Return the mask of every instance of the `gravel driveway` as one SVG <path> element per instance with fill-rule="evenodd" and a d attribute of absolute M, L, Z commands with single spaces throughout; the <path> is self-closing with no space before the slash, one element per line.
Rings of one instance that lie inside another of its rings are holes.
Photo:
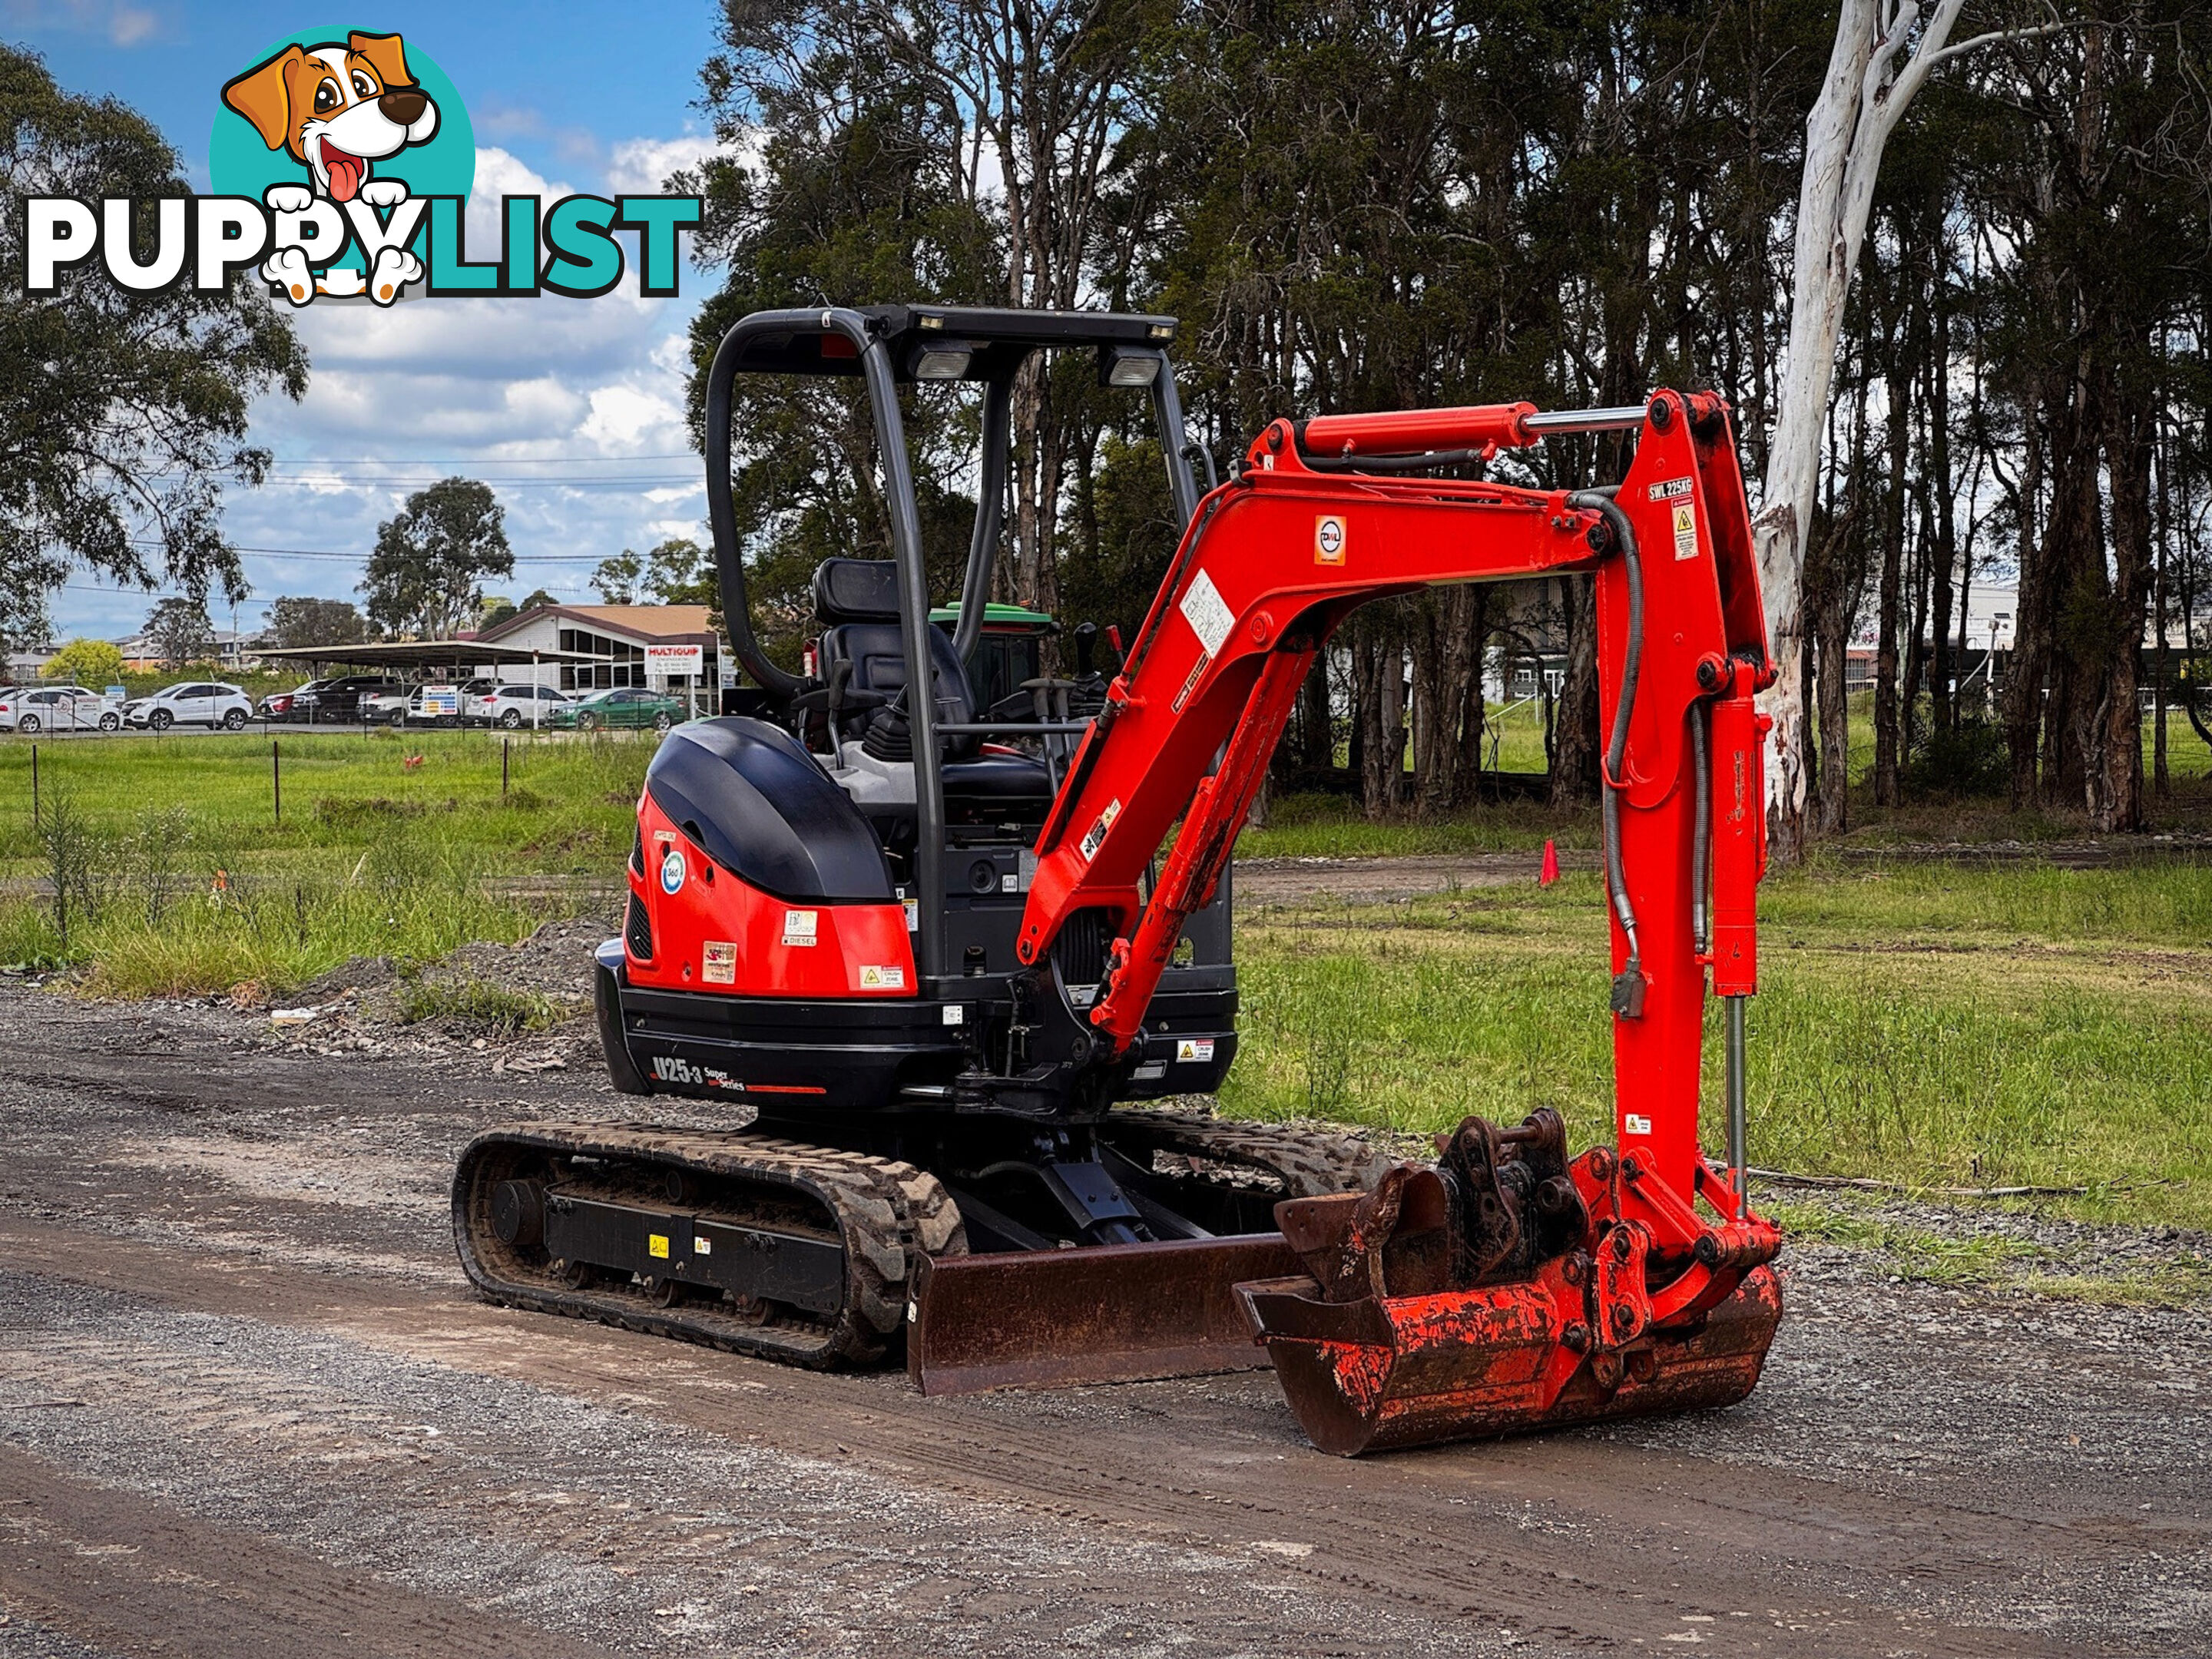
<path fill-rule="evenodd" d="M 1730 1655 L 2212 1653 L 2212 1348 L 2203 1308 L 2123 1307 L 1914 1282 L 1877 1258 L 1830 1246 L 1792 1247 L 1785 1321 L 1762 1389 L 1731 1413 L 1343 1462 L 1309 1450 L 1266 1375 L 925 1402 L 897 1375 L 818 1376 L 477 1303 L 466 1293 L 449 1244 L 446 1185 L 451 1157 L 477 1126 L 504 1118 L 633 1111 L 603 1085 L 582 1024 L 511 1044 L 348 1018 L 344 1002 L 301 1025 L 216 1006 L 101 1005 L 5 984 L 0 1008 L 0 1655 L 1121 1655 L 1613 1654 L 1696 1647 Z M 2204 1242 L 2105 1231 L 2091 1244 L 2142 1257 Z"/>

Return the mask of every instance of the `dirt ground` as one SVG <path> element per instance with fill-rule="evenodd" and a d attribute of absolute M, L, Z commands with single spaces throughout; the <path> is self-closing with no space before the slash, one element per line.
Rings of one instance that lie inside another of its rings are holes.
<path fill-rule="evenodd" d="M 2122 1308 L 1895 1281 L 1850 1250 L 1792 1247 L 1784 1324 L 1761 1389 L 1729 1413 L 1342 1462 L 1306 1447 L 1267 1373 L 1054 1393 L 923 1401 L 899 1375 L 815 1376 L 602 1328 L 490 1308 L 468 1294 L 451 1249 L 446 1182 L 456 1149 L 489 1121 L 636 1109 L 605 1088 L 583 1024 L 510 1043 L 357 1018 L 342 975 L 296 1024 L 222 1006 L 100 1005 L 12 983 L 0 993 L 0 1655 L 575 1655 L 1174 1656 L 1613 1654 L 1696 1647 L 1730 1655 L 2212 1653 L 2212 1341 L 2202 1309 Z M 2172 1237 L 2122 1233 L 2117 1247 L 2155 1254 Z"/>

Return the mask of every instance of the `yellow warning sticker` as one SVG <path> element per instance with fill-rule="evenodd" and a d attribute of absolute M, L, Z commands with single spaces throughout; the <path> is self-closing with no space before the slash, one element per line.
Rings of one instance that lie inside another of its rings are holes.
<path fill-rule="evenodd" d="M 1109 804 L 1079 844 L 1079 853 L 1086 863 L 1093 860 L 1103 844 L 1109 830 L 1121 811 L 1121 804 L 1118 799 L 1113 799 Z"/>
<path fill-rule="evenodd" d="M 1674 556 L 1677 561 L 1694 558 L 1698 552 L 1695 511 L 1692 501 L 1681 499 L 1672 507 L 1672 526 L 1674 544 Z"/>
<path fill-rule="evenodd" d="M 906 987 L 904 966 L 863 964 L 860 969 L 860 987 L 863 989 L 902 989 Z"/>
<path fill-rule="evenodd" d="M 695 1236 L 692 1243 L 692 1253 L 698 1256 L 710 1255 L 712 1252 L 712 1240 L 705 1236 Z"/>
<path fill-rule="evenodd" d="M 665 1259 L 670 1256 L 670 1240 L 667 1235 L 653 1233 L 648 1235 L 648 1254 L 654 1258 Z"/>

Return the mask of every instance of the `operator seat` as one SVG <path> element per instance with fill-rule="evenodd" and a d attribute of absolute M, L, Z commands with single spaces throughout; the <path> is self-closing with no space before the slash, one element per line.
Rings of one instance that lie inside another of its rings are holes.
<path fill-rule="evenodd" d="M 817 674 L 826 691 L 826 714 L 834 742 L 860 741 L 868 754 L 886 762 L 912 759 L 911 737 L 900 696 L 908 689 L 904 647 L 900 621 L 896 565 L 890 562 L 834 556 L 817 566 L 812 586 L 816 618 L 825 626 L 817 643 Z M 1030 756 L 985 753 L 974 734 L 948 734 L 939 737 L 940 775 L 950 818 L 1002 817 L 1011 809 L 1028 808 L 1024 817 L 1039 814 L 1054 793 L 1044 762 Z M 927 627 L 937 722 L 963 725 L 976 720 L 971 690 L 949 634 L 933 624 Z"/>

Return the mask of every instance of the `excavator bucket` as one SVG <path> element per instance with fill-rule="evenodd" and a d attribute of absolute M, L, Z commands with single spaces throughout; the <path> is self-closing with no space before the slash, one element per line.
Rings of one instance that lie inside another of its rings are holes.
<path fill-rule="evenodd" d="M 1513 1433 L 1623 1416 L 1717 1408 L 1737 1403 L 1754 1389 L 1781 1315 L 1780 1285 L 1767 1263 L 1778 1248 L 1779 1233 L 1736 1206 L 1723 1182 L 1698 1182 L 1718 1220 L 1710 1224 L 1636 1161 L 1601 1147 L 1568 1164 L 1560 1119 L 1547 1110 L 1506 1131 L 1471 1116 L 1443 1145 L 1437 1166 L 1398 1165 L 1371 1192 L 1286 1201 L 1277 1207 L 1278 1224 L 1307 1271 L 1237 1286 L 1253 1338 L 1267 1350 L 1295 1415 L 1317 1448 L 1340 1455 Z"/>

